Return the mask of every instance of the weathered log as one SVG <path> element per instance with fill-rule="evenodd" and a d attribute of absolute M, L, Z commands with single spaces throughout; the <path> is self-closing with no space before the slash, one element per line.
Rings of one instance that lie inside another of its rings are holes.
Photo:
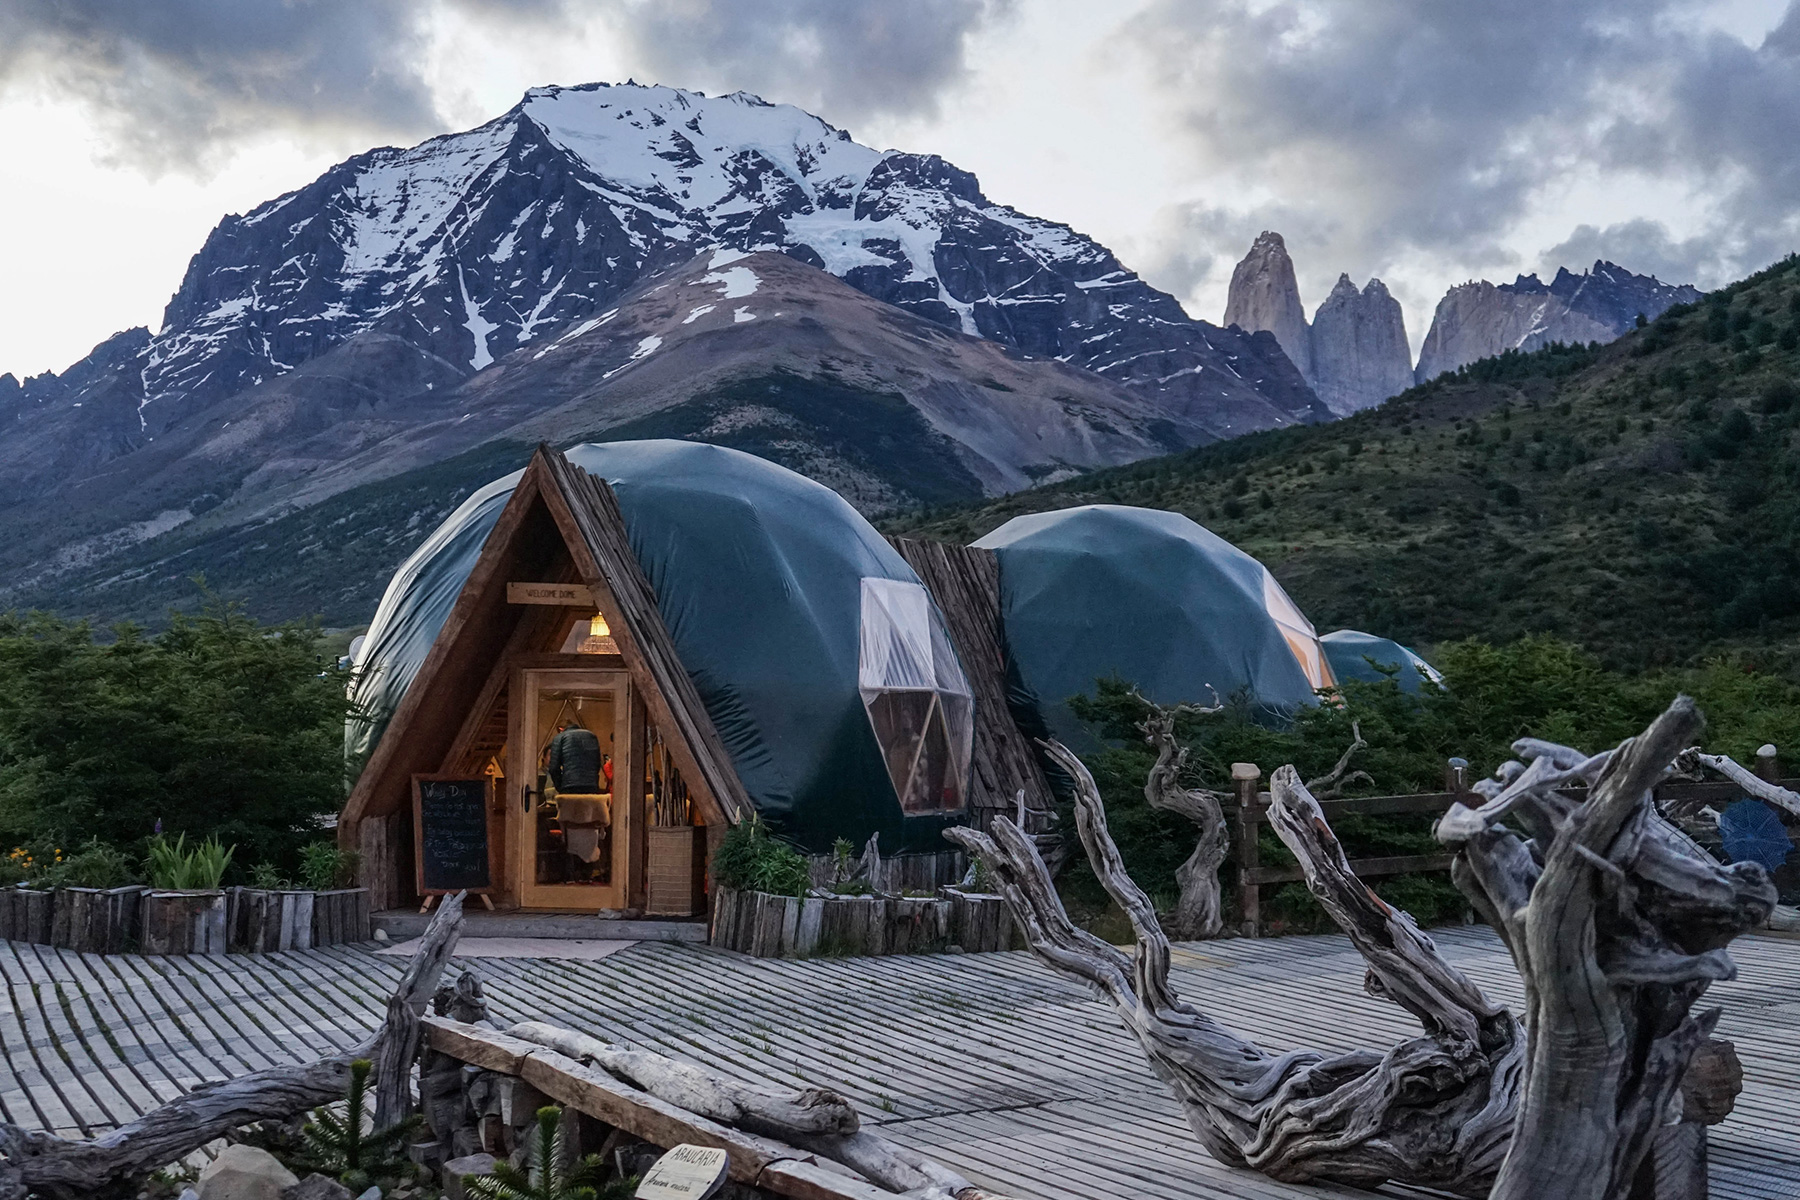
<path fill-rule="evenodd" d="M 1639 736 L 1597 756 L 1529 738 L 1513 745 L 1519 757 L 1475 789 L 1485 801 L 1474 809 L 1456 804 L 1438 824 L 1438 837 L 1458 850 L 1452 873 L 1458 885 L 1502 936 L 1526 985 L 1529 1047 L 1523 1095 L 1511 1146 L 1492 1193 L 1496 1200 L 1618 1200 L 1626 1195 L 1660 1128 L 1669 1122 L 1689 1060 L 1717 1021 L 1718 1009 L 1689 1012 L 1712 981 L 1736 975 L 1726 944 L 1767 918 L 1776 896 L 1762 867 L 1750 863 L 1720 866 L 1656 812 L 1651 790 L 1702 726 L 1700 713 L 1684 695 Z M 1584 802 L 1557 791 L 1579 782 L 1589 785 Z"/>
<path fill-rule="evenodd" d="M 1082 762 L 1062 745 L 1046 743 L 1047 754 L 1076 784 L 1075 821 L 1095 874 L 1132 923 L 1137 943 L 1130 956 L 1072 924 L 1032 843 L 1012 821 L 996 820 L 989 836 L 963 828 L 946 834 L 982 858 L 1034 951 L 1055 969 L 1088 983 L 1111 1002 L 1182 1106 L 1198 1139 L 1219 1161 L 1291 1182 L 1330 1181 L 1370 1188 L 1390 1180 L 1483 1196 L 1503 1157 L 1524 1046 L 1515 1021 L 1445 962 L 1405 915 L 1384 904 L 1355 879 L 1317 809 L 1290 769 L 1280 777 L 1286 816 L 1278 827 L 1313 873 L 1310 883 L 1329 896 L 1359 948 L 1366 951 L 1377 988 L 1420 1016 L 1427 1033 L 1385 1051 L 1268 1053 L 1178 998 L 1169 983 L 1169 945 L 1147 896 L 1132 882 L 1108 833 L 1099 794 Z"/>
<path fill-rule="evenodd" d="M 30 1194 L 60 1200 L 85 1200 L 177 1161 L 237 1128 L 262 1120 L 282 1120 L 313 1107 L 342 1099 L 348 1088 L 352 1060 L 369 1057 L 398 1076 L 398 1089 L 406 1090 L 419 1035 L 418 1015 L 429 998 L 461 932 L 461 894 L 447 898 L 422 938 L 419 949 L 390 1002 L 388 1018 L 372 1038 L 354 1050 L 307 1064 L 274 1067 L 232 1079 L 207 1083 L 121 1127 L 90 1140 L 74 1141 L 0 1122 L 0 1200 L 21 1200 Z M 378 1091 L 396 1091 L 394 1079 L 379 1078 Z M 403 1057 L 388 1052 L 398 1045 L 407 1047 Z"/>
<path fill-rule="evenodd" d="M 388 1003 L 386 1016 L 373 1055 L 376 1084 L 375 1129 L 382 1130 L 393 1127 L 412 1113 L 414 1105 L 410 1074 L 420 1046 L 420 1021 L 459 936 L 465 892 L 444 897 L 435 916 Z"/>
<path fill-rule="evenodd" d="M 546 1046 L 574 1060 L 594 1064 L 670 1103 L 717 1121 L 754 1132 L 781 1136 L 797 1133 L 842 1135 L 856 1132 L 860 1123 L 851 1102 L 834 1091 L 812 1088 L 786 1095 L 724 1078 L 653 1052 L 620 1048 L 576 1031 L 534 1021 L 516 1024 L 506 1031 L 509 1036 Z"/>
<path fill-rule="evenodd" d="M 1728 756 L 1703 753 L 1696 747 L 1689 747 L 1677 759 L 1680 765 L 1696 764 L 1724 775 L 1751 796 L 1776 806 L 1795 816 L 1800 816 L 1800 794 L 1760 777 Z"/>
<path fill-rule="evenodd" d="M 1149 713 L 1139 725 L 1147 743 L 1157 750 L 1157 758 L 1146 779 L 1144 796 L 1152 808 L 1177 814 L 1192 822 L 1199 831 L 1193 854 L 1177 869 L 1178 900 L 1169 920 L 1172 937 L 1188 940 L 1218 937 L 1223 927 L 1219 871 L 1229 851 L 1229 833 L 1220 795 L 1206 789 L 1181 787 L 1180 775 L 1187 762 L 1188 750 L 1175 736 L 1175 723 L 1180 717 L 1221 711 L 1222 705 L 1207 707 L 1185 704 L 1167 708 L 1145 700 Z"/>
<path fill-rule="evenodd" d="M 620 1048 L 580 1032 L 537 1022 L 523 1022 L 505 1031 L 504 1037 L 545 1047 L 576 1063 L 597 1067 L 637 1087 L 662 1102 L 711 1121 L 780 1141 L 849 1167 L 882 1188 L 914 1200 L 1006 1200 L 980 1188 L 952 1170 L 916 1152 L 862 1128 L 852 1103 L 836 1093 L 821 1088 L 786 1094 L 747 1085 L 649 1051 Z"/>

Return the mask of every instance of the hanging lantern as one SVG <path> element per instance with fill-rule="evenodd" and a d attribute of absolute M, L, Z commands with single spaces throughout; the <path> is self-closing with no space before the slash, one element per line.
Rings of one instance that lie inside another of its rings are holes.
<path fill-rule="evenodd" d="M 580 643 L 579 652 L 590 654 L 617 654 L 618 650 L 615 640 L 612 638 L 610 628 L 603 614 L 597 612 L 589 621 L 587 637 Z"/>

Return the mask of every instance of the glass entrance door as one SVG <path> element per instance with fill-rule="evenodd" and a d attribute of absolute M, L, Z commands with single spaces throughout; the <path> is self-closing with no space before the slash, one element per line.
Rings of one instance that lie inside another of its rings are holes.
<path fill-rule="evenodd" d="M 520 699 L 507 760 L 516 765 L 507 779 L 514 824 L 515 869 L 522 907 L 576 911 L 620 910 L 626 906 L 632 766 L 631 703 L 628 675 L 616 670 L 548 669 L 520 671 L 515 693 Z"/>

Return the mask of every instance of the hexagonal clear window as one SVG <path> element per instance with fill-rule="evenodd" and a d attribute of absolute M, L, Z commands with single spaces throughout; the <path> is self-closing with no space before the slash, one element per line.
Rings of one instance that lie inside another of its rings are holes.
<path fill-rule="evenodd" d="M 973 737 L 973 693 L 950 643 L 940 615 L 923 585 L 881 578 L 862 579 L 859 690 L 901 807 L 909 816 L 961 811 L 966 806 Z"/>

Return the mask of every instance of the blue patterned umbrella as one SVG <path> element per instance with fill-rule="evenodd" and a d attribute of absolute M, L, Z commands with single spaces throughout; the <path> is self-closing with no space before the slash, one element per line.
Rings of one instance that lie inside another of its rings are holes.
<path fill-rule="evenodd" d="M 1733 862 L 1754 861 L 1773 871 L 1782 866 L 1793 847 L 1786 828 L 1774 811 L 1762 802 L 1754 799 L 1740 799 L 1726 808 L 1719 818 L 1719 828 L 1725 852 Z"/>

